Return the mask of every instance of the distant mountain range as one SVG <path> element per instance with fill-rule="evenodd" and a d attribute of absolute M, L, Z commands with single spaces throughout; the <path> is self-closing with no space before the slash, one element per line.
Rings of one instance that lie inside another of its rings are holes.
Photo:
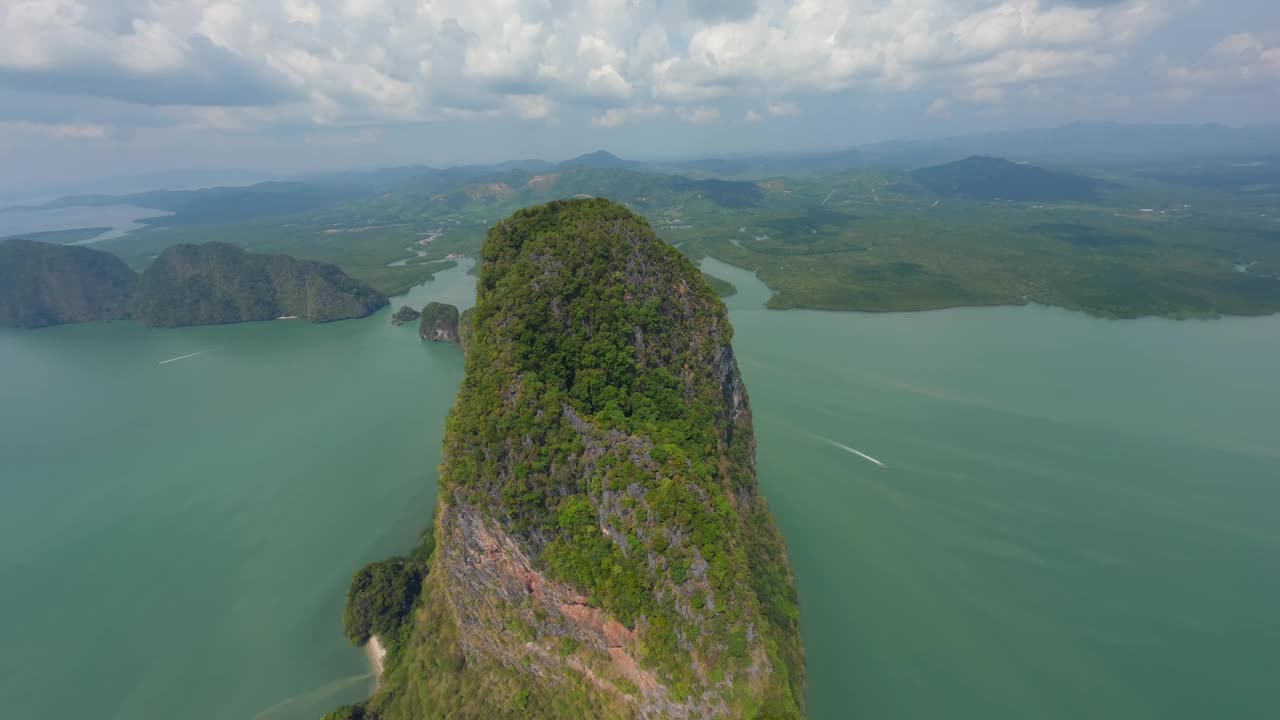
<path fill-rule="evenodd" d="M 956 161 L 975 155 L 1067 165 L 1078 165 L 1141 160 L 1160 163 L 1177 158 L 1233 158 L 1243 162 L 1280 156 L 1280 125 L 1240 127 L 1218 125 L 1126 124 L 1095 122 L 1054 127 L 988 132 L 921 140 L 881 142 L 826 152 L 785 152 L 732 155 L 675 161 L 647 162 L 625 159 L 601 149 L 557 163 L 536 158 L 442 168 L 417 165 L 304 175 L 292 180 L 194 190 L 160 191 L 119 195 L 75 195 L 22 209 L 129 203 L 176 212 L 179 205 L 191 223 L 221 212 L 229 205 L 236 205 L 243 219 L 245 198 L 237 195 L 245 186 L 254 188 L 252 202 L 262 214 L 278 214 L 324 206 L 340 199 L 389 188 L 415 184 L 436 192 L 471 181 L 509 173 L 543 174 L 572 169 L 618 170 L 682 175 L 690 178 L 755 179 L 780 176 L 826 174 L 862 168 L 914 169 Z"/>
<path fill-rule="evenodd" d="M 1175 158 L 1206 157 L 1262 157 L 1280 154 L 1280 125 L 1237 128 L 1219 125 L 1124 124 L 1104 123 L 1078 123 L 1059 127 L 1002 131 L 961 135 L 918 141 L 890 141 L 863 145 L 841 151 L 806 153 L 782 153 L 705 158 L 666 165 L 681 172 L 733 177 L 829 173 L 847 169 L 876 167 L 910 169 L 951 162 L 973 156 L 991 156 L 1065 164 L 1093 164 L 1109 160 L 1132 162 L 1136 159 L 1160 161 Z"/>

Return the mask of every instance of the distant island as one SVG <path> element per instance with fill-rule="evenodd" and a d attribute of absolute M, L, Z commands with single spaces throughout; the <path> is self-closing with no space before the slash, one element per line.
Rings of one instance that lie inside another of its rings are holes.
<path fill-rule="evenodd" d="M 0 241 L 12 239 L 20 239 L 59 244 L 75 244 L 87 241 L 111 231 L 112 227 L 104 226 L 76 228 L 61 230 L 53 230 L 28 233 L 21 233 L 4 237 L 0 237 Z"/>
<path fill-rule="evenodd" d="M 213 242 L 198 245 L 182 244 L 169 247 L 145 270 L 140 279 L 137 312 L 139 319 L 151 326 L 218 324 L 273 319 L 283 316 L 294 316 L 317 322 L 363 317 L 386 305 L 387 299 L 368 286 L 354 280 L 331 264 L 297 259 L 283 255 L 258 255 L 228 243 Z"/>
<path fill-rule="evenodd" d="M 387 304 L 386 298 L 327 263 L 299 260 L 283 255 L 259 255 L 227 243 L 179 244 L 167 248 L 139 276 L 115 255 L 89 248 L 13 239 L 0 243 L 0 322 L 10 326 L 34 328 L 66 323 L 136 319 L 149 326 L 175 326 L 235 323 L 291 316 L 322 322 L 366 316 Z"/>
<path fill-rule="evenodd" d="M 391 321 L 393 325 L 401 325 L 410 322 L 416 321 L 421 317 L 421 312 L 409 306 L 405 305 L 399 308 L 392 316 Z"/>
<path fill-rule="evenodd" d="M 802 718 L 804 663 L 798 630 L 798 611 L 785 548 L 756 482 L 751 409 L 735 362 L 726 310 L 692 263 L 656 238 L 647 223 L 620 205 L 603 200 L 559 201 L 519 211 L 493 228 L 485 242 L 476 306 L 463 321 L 467 338 L 465 378 L 447 425 L 434 529 L 411 554 L 359 570 L 348 594 L 343 626 L 353 643 L 375 642 L 386 651 L 379 690 L 368 701 L 330 713 L 329 720 L 409 720 L 415 718 Z"/>
<path fill-rule="evenodd" d="M 70 323 L 117 320 L 132 316 L 138 279 L 136 273 L 115 255 L 88 248 L 18 239 L 0 241 L 0 324 L 17 327 L 34 328 Z"/>

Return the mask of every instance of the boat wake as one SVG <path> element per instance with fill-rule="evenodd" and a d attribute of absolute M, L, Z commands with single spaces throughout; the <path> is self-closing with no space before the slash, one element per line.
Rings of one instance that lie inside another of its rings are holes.
<path fill-rule="evenodd" d="M 834 447 L 844 450 L 879 466 L 883 468 L 888 468 L 887 464 L 869 455 L 851 447 L 822 436 L 817 436 L 822 441 Z"/>
<path fill-rule="evenodd" d="M 302 703 L 316 703 L 332 695 L 373 678 L 373 673 L 366 673 L 342 678 L 305 693 L 293 696 L 275 704 L 254 716 L 253 720 L 265 720 L 288 707 Z"/>
<path fill-rule="evenodd" d="M 213 351 L 213 349 L 208 349 L 164 360 L 161 361 L 157 364 L 162 365 L 178 361 L 204 354 Z"/>

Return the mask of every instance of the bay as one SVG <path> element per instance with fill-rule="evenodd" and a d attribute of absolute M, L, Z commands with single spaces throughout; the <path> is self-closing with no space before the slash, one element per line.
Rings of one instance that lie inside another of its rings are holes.
<path fill-rule="evenodd" d="M 74 243 L 83 245 L 121 236 L 128 232 L 144 227 L 139 220 L 173 214 L 166 211 L 129 205 L 109 205 L 105 206 L 78 206 L 38 209 L 8 208 L 0 209 L 0 238 L 38 232 L 104 227 L 111 228 L 93 237 Z"/>
<path fill-rule="evenodd" d="M 172 329 L 147 329 L 131 323 L 72 325 L 36 331 L 0 330 L 0 636 L 0 702 L 6 716 L 58 720 L 70 718 L 280 720 L 312 717 L 367 695 L 373 684 L 366 658 L 341 635 L 341 606 L 350 575 L 362 564 L 408 550 L 431 519 L 443 421 L 462 376 L 460 347 L 422 342 L 414 325 L 393 327 L 386 308 L 368 319 L 320 325 L 293 321 Z M 421 304 L 427 297 L 468 307 L 475 281 L 459 267 L 398 300 Z"/>
<path fill-rule="evenodd" d="M 729 300 L 737 353 L 754 409 L 761 483 L 789 543 L 802 609 L 812 718 L 1266 718 L 1280 716 L 1272 681 L 1280 667 L 1280 572 L 1280 447 L 1279 318 L 1107 321 L 1042 306 L 881 315 L 763 310 L 768 291 L 751 273 L 708 260 L 702 267 L 740 288 Z M 421 343 L 412 327 L 392 328 L 387 309 L 367 319 L 323 325 L 283 322 L 153 331 L 125 323 L 0 332 L 0 701 L 17 718 L 310 718 L 370 691 L 367 661 L 340 633 L 341 600 L 351 573 L 363 563 L 408 549 L 431 516 L 443 421 L 463 371 L 457 346 Z M 393 302 L 470 304 L 474 278 L 459 267 Z"/>
<path fill-rule="evenodd" d="M 761 483 L 788 541 L 800 599 L 809 675 L 808 715 L 814 718 L 1053 718 L 1280 718 L 1280 697 L 1273 689 L 1280 663 L 1280 420 L 1280 316 L 1202 321 L 1102 320 L 1055 308 L 1031 306 L 885 314 L 763 310 L 769 290 L 751 274 L 710 259 L 702 269 L 735 283 L 740 292 L 729 299 L 737 354 L 753 404 Z M 859 450 L 889 465 L 883 469 L 822 439 Z"/>

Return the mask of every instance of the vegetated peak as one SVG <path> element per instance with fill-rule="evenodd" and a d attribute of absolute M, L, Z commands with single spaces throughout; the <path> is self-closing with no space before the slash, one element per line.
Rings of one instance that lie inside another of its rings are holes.
<path fill-rule="evenodd" d="M 911 173 L 917 183 L 938 194 L 982 200 L 1035 201 L 1084 201 L 1093 200 L 1104 183 L 1098 179 L 1062 172 L 1052 171 L 1024 162 L 1014 162 L 1007 159 L 980 155 L 974 155 L 961 160 L 916 170 Z"/>
<path fill-rule="evenodd" d="M 587 153 L 561 163 L 561 167 L 622 168 L 634 168 L 639 165 L 632 161 L 625 160 L 605 150 L 599 150 Z"/>
<path fill-rule="evenodd" d="M 658 239 L 647 222 L 616 202 L 591 199 L 554 202 L 521 210 L 492 227 L 483 247 L 476 307 L 467 322 L 466 374 L 446 426 L 432 554 L 416 610 L 381 622 L 390 647 L 384 684 L 371 700 L 330 717 L 396 720 L 421 717 L 654 718 L 799 718 L 803 694 L 803 659 L 798 636 L 798 613 L 784 547 L 755 479 L 755 450 L 749 401 L 734 359 L 727 311 L 686 256 Z M 357 612 L 370 596 L 358 575 L 351 595 Z M 396 568 L 387 568 L 388 588 L 410 587 Z M 406 606 L 403 593 L 388 592 L 380 605 Z"/>
<path fill-rule="evenodd" d="M 137 276 L 122 260 L 112 254 L 80 246 L 57 244 L 14 238 L 0 241 L 0 325 L 33 328 L 67 323 L 124 319 L 130 316 Z"/>

